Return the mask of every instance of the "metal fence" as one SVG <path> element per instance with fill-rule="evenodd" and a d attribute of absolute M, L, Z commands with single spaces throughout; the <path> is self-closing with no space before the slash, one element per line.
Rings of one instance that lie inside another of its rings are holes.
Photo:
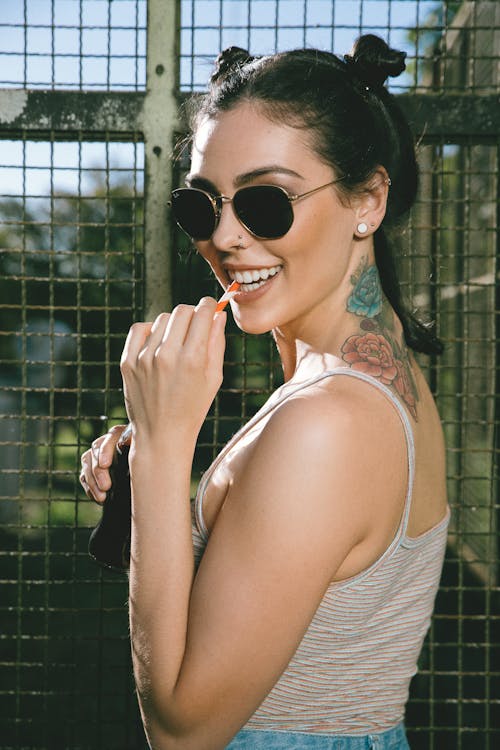
<path fill-rule="evenodd" d="M 125 581 L 96 567 L 86 555 L 89 532 L 100 512 L 82 496 L 77 479 L 80 454 L 93 438 L 124 417 L 118 363 L 128 325 L 182 300 L 193 301 L 212 286 L 204 267 L 170 226 L 165 204 L 171 185 L 179 180 L 183 164 L 171 165 L 172 142 L 182 129 L 177 106 L 187 91 L 203 89 L 214 57 L 221 48 L 235 43 L 259 54 L 297 46 L 316 46 L 344 54 L 360 32 L 378 33 L 408 53 L 408 70 L 393 85 L 418 137 L 422 180 L 419 199 L 400 244 L 407 296 L 425 317 L 436 320 L 447 349 L 442 358 L 421 360 L 441 410 L 447 441 L 452 530 L 436 612 L 412 689 L 407 719 L 412 749 L 491 750 L 500 743 L 500 682 L 498 500 L 500 435 L 499 318 L 499 98 L 500 5 L 496 2 L 451 2 L 426 0 L 49 0 L 0 2 L 0 536 L 0 750 L 56 748 L 121 750 L 145 747 L 131 679 Z M 201 435 L 194 474 L 204 469 L 220 445 L 262 402 L 279 378 L 271 340 L 243 335 L 230 328 L 225 382 Z"/>

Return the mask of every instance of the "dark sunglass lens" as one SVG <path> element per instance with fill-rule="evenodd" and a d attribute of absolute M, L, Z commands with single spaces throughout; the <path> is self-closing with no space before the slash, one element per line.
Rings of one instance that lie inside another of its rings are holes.
<path fill-rule="evenodd" d="M 233 199 L 234 209 L 239 218 L 252 233 L 258 237 L 269 239 L 278 238 L 287 233 L 293 222 L 293 210 L 291 204 L 286 195 L 280 188 L 273 186 L 252 186 L 238 190 Z"/>
<path fill-rule="evenodd" d="M 215 228 L 216 222 L 216 217 L 213 206 L 208 196 L 203 192 L 196 189 L 180 189 L 172 191 L 171 202 L 171 206 L 174 217 L 179 226 L 191 237 L 196 240 L 206 240 L 210 238 Z"/>

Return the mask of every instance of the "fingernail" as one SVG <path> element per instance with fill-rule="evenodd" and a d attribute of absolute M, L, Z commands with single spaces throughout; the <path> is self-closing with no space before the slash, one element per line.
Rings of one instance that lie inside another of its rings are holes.
<path fill-rule="evenodd" d="M 158 328 L 159 324 L 159 320 L 160 316 L 157 316 L 154 322 L 152 323 L 151 328 L 151 333 L 152 333 Z"/>
<path fill-rule="evenodd" d="M 227 320 L 227 313 L 224 311 L 220 311 L 215 313 L 214 318 L 214 324 L 221 328 L 224 328 Z"/>
<path fill-rule="evenodd" d="M 195 310 L 198 310 L 201 306 L 211 302 L 212 300 L 213 299 L 207 296 L 202 298 L 201 298 L 195 308 Z"/>

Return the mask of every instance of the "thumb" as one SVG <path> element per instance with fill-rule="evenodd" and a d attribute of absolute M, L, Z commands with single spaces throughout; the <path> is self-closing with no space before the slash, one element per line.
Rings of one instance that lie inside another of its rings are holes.
<path fill-rule="evenodd" d="M 210 333 L 208 345 L 208 363 L 210 370 L 213 367 L 222 367 L 226 343 L 225 332 L 225 327 L 227 319 L 227 313 L 224 311 L 215 314 Z"/>

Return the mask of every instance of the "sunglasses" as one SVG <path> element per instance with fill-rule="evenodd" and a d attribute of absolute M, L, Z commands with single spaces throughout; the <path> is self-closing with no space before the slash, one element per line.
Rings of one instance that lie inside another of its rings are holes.
<path fill-rule="evenodd" d="M 282 187 L 271 185 L 258 185 L 246 187 L 237 190 L 232 198 L 222 195 L 214 195 L 197 188 L 180 188 L 172 191 L 170 204 L 175 221 L 182 230 L 194 240 L 209 240 L 220 222 L 223 203 L 232 203 L 234 212 L 241 224 L 257 239 L 276 239 L 284 236 L 290 229 L 294 220 L 293 203 L 340 181 L 337 179 L 298 195 L 291 195 Z"/>

